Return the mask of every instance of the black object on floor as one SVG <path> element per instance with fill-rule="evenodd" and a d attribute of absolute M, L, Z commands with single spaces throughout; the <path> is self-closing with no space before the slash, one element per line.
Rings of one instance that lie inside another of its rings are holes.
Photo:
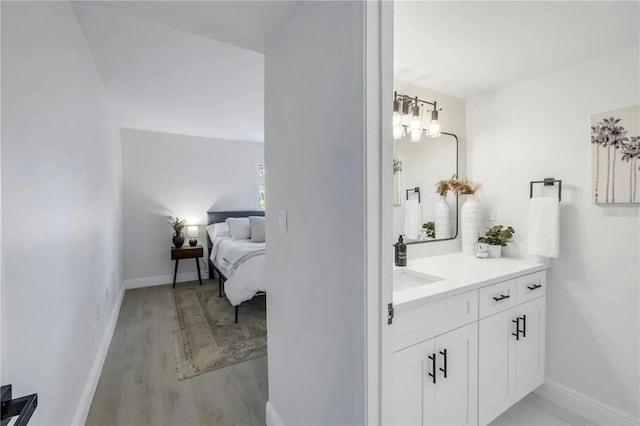
<path fill-rule="evenodd" d="M 38 394 L 33 394 L 19 398 L 12 399 L 12 385 L 5 385 L 0 388 L 1 409 L 0 412 L 0 423 L 2 426 L 6 426 L 12 418 L 17 417 L 16 421 L 14 423 L 15 426 L 23 426 L 27 425 L 37 406 L 38 400 Z"/>

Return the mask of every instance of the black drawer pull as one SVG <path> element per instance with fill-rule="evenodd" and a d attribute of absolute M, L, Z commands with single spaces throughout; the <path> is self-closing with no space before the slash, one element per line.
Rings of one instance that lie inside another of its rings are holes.
<path fill-rule="evenodd" d="M 430 372 L 429 371 L 428 376 L 432 377 L 432 383 L 436 384 L 436 355 L 434 352 L 433 354 L 428 356 L 428 359 L 432 361 L 432 372 Z"/>
<path fill-rule="evenodd" d="M 500 297 L 493 297 L 494 301 L 496 301 L 496 302 L 504 300 L 510 298 L 510 295 L 505 295 L 501 294 Z"/>
<path fill-rule="evenodd" d="M 439 370 L 443 372 L 444 379 L 445 378 L 447 378 L 447 349 L 442 349 L 444 350 L 440 351 L 440 354 L 443 355 L 443 367 L 439 368 Z"/>
<path fill-rule="evenodd" d="M 522 318 L 523 326 L 522 335 L 525 339 L 526 337 L 526 315 L 523 314 L 521 318 Z"/>
<path fill-rule="evenodd" d="M 543 286 L 540 284 L 533 284 L 535 285 L 527 286 L 527 288 L 531 291 L 535 290 L 541 287 Z"/>

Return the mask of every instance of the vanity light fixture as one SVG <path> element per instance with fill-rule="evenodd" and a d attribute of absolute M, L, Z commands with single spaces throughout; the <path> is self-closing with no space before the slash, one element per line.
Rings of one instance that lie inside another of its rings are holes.
<path fill-rule="evenodd" d="M 402 124 L 402 116 L 400 113 L 400 107 L 401 101 L 394 99 L 393 110 L 393 119 L 392 123 L 393 133 L 393 138 L 397 140 L 403 138 L 405 134 L 405 130 Z"/>
<path fill-rule="evenodd" d="M 393 115 L 393 137 L 395 141 L 404 138 L 408 132 L 412 142 L 419 142 L 422 138 L 423 130 L 428 137 L 437 137 L 441 135 L 440 125 L 438 118 L 438 112 L 442 110 L 437 108 L 437 101 L 431 102 L 419 99 L 418 97 L 411 97 L 394 92 Z M 427 128 L 423 128 L 423 121 L 420 113 L 424 110 L 425 105 L 430 105 L 434 107 L 431 113 L 431 120 Z"/>
<path fill-rule="evenodd" d="M 411 131 L 417 130 L 421 128 L 422 126 L 422 122 L 420 116 L 420 107 L 418 104 L 418 98 L 416 97 L 413 105 L 411 108 L 411 118 L 409 124 Z"/>
<path fill-rule="evenodd" d="M 393 104 L 393 127 L 401 125 L 401 118 L 402 118 L 400 114 L 400 101 L 396 99 L 394 99 Z"/>
<path fill-rule="evenodd" d="M 434 103 L 434 109 L 431 113 L 431 121 L 428 128 L 427 133 L 428 137 L 437 137 L 441 135 L 440 126 L 438 119 L 438 111 L 435 107 L 435 101 Z"/>

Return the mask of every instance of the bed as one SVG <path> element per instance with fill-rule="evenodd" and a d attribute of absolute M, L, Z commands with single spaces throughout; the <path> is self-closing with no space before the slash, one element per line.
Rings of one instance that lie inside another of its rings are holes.
<path fill-rule="evenodd" d="M 209 275 L 212 280 L 215 272 L 219 278 L 219 297 L 225 295 L 235 310 L 235 322 L 238 323 L 239 309 L 243 303 L 250 300 L 255 296 L 266 296 L 266 288 L 264 280 L 265 270 L 265 256 L 266 248 L 265 243 L 255 243 L 248 240 L 235 240 L 227 236 L 212 235 L 208 233 L 209 265 Z M 242 218 L 252 216 L 264 216 L 265 211 L 208 211 L 208 225 L 225 222 L 226 218 Z"/>

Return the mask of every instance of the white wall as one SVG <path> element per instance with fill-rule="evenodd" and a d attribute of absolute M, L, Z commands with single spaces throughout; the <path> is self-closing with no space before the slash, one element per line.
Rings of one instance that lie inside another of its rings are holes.
<path fill-rule="evenodd" d="M 122 147 L 124 227 L 124 250 L 123 273 L 127 287 L 172 283 L 174 264 L 170 259 L 172 231 L 167 222 L 168 216 L 176 216 L 188 219 L 190 223 L 207 225 L 207 210 L 256 210 L 258 202 L 258 183 L 257 164 L 264 162 L 264 144 L 260 143 L 224 140 L 130 129 L 121 129 Z M 197 279 L 194 260 L 179 262 L 179 281 Z M 199 243 L 206 248 L 207 244 L 205 227 L 200 227 Z"/>
<path fill-rule="evenodd" d="M 364 4 L 360 2 L 305 2 L 280 35 L 266 50 L 265 157 L 267 168 L 268 217 L 267 277 L 269 288 L 268 304 L 269 396 L 267 423 L 273 425 L 276 412 L 285 425 L 353 425 L 365 423 L 365 294 L 364 121 Z M 288 210 L 288 235 L 278 233 L 278 211 Z"/>
<path fill-rule="evenodd" d="M 432 139 L 423 135 L 423 140 L 418 143 L 412 143 L 408 134 L 403 140 L 393 140 L 394 150 L 394 158 L 401 156 L 403 163 L 403 190 L 417 186 L 421 187 L 422 223 L 435 220 L 435 204 L 439 197 L 435 185 L 437 181 L 450 178 L 456 171 L 456 151 L 454 138 L 446 135 Z M 396 80 L 394 89 L 400 93 L 430 101 L 436 101 L 439 109 L 444 109 L 438 114 L 442 132 L 455 133 L 459 140 L 458 173 L 461 177 L 466 176 L 466 123 L 465 100 L 402 81 Z M 402 194 L 403 205 L 393 207 L 394 223 L 394 241 L 404 231 L 404 207 L 405 193 Z M 408 253 L 412 257 L 417 254 L 425 254 L 424 244 L 410 246 Z M 453 209 L 455 206 L 455 194 L 449 193 L 447 199 Z M 430 114 L 425 113 L 425 124 L 430 120 Z M 455 233 L 455 222 L 452 222 L 452 233 Z M 431 242 L 425 245 L 438 244 Z"/>
<path fill-rule="evenodd" d="M 67 2 L 2 2 L 2 13 L 2 288 L 6 355 L 2 361 L 3 379 L 13 383 L 15 395 L 38 392 L 39 404 L 32 420 L 33 424 L 64 425 L 83 421 L 99 372 L 99 349 L 103 351 L 111 333 L 109 328 L 122 293 L 121 268 L 121 194 L 119 138 L 110 118 L 103 87 L 71 7 Z"/>
<path fill-rule="evenodd" d="M 7 336 L 6 329 L 5 309 L 3 308 L 4 304 L 2 296 L 3 292 L 2 279 L 2 262 L 0 261 L 0 384 L 8 383 L 8 373 L 6 365 L 3 361 L 3 359 L 8 359 L 6 356 L 7 349 L 6 340 Z M 1 183 L 0 185 L 0 241 L 2 240 L 2 233 L 1 220 L 2 216 L 1 201 Z M 2 139 L 0 134 L 0 184 L 1 182 L 1 141 Z M 2 23 L 2 9 L 0 6 L 0 32 L 1 34 Z M 0 107 L 0 129 L 2 129 L 2 123 L 1 104 Z M 0 54 L 0 82 L 2 79 L 1 62 L 2 60 Z M 2 260 L 2 246 L 0 242 L 0 258 Z M 0 44 L 1 42 L 1 35 L 0 37 Z"/>
<path fill-rule="evenodd" d="M 147 4 L 110 6 L 103 2 L 78 1 L 73 4 L 112 104 L 117 126 L 125 128 L 133 128 L 234 140 L 264 142 L 264 114 L 264 58 L 263 54 L 128 15 L 117 10 L 150 7 L 158 12 L 167 11 L 166 7 L 178 7 L 183 11 L 172 15 L 174 22 L 186 24 L 190 21 L 185 14 L 194 13 L 192 2 L 151 2 Z M 238 25 L 237 19 L 228 19 Z M 246 31 L 252 31 L 241 22 Z"/>
<path fill-rule="evenodd" d="M 605 217 L 606 208 L 591 203 L 590 115 L 639 103 L 639 57 L 637 47 L 624 50 L 469 99 L 467 103 L 469 145 L 468 150 L 470 178 L 484 183 L 481 196 L 486 204 L 497 203 L 497 223 L 515 226 L 517 240 L 523 242 L 527 240 L 526 220 L 530 181 L 552 176 L 563 181 L 561 212 L 561 256 L 552 262 L 547 299 L 548 330 L 547 377 L 567 387 L 636 417 L 640 415 L 639 320 L 639 271 L 640 245 L 638 216 L 632 217 Z"/>

